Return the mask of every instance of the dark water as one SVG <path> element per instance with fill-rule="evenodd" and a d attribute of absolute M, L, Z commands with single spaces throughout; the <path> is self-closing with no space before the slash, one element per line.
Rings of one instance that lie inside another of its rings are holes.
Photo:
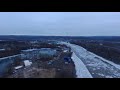
<path fill-rule="evenodd" d="M 12 57 L 8 57 L 0 59 L 0 77 L 2 77 L 6 72 L 7 74 L 7 70 L 9 67 L 9 65 L 13 63 L 17 57 L 21 56 L 20 55 L 16 55 Z"/>

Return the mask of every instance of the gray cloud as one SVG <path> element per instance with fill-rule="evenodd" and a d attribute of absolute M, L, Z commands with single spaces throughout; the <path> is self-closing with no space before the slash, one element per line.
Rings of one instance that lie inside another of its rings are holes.
<path fill-rule="evenodd" d="M 25 35 L 51 35 L 60 36 L 64 35 L 81 36 L 91 36 L 96 35 L 94 36 L 104 35 L 108 36 L 110 35 L 119 36 L 120 34 L 120 13 L 118 12 L 0 12 L 0 35 L 16 35 L 20 34 Z"/>

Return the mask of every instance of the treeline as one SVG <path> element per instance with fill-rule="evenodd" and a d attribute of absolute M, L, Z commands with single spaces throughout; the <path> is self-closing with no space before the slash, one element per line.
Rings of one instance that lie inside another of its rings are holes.
<path fill-rule="evenodd" d="M 55 44 L 50 44 L 47 42 L 42 42 L 35 44 L 33 44 L 29 45 L 33 48 L 55 48 L 59 45 Z"/>
<path fill-rule="evenodd" d="M 19 54 L 20 54 L 21 50 L 28 49 L 30 47 L 29 44 L 28 44 L 25 42 L 11 41 L 1 41 L 0 43 L 0 47 L 6 49 L 2 51 L 0 51 L 0 58 L 14 55 Z"/>
<path fill-rule="evenodd" d="M 0 41 L 0 47 L 4 49 L 6 49 L 1 51 L 0 52 L 0 58 L 14 55 L 22 53 L 21 52 L 21 50 L 27 50 L 28 49 L 39 48 L 37 49 L 42 48 L 57 48 L 58 45 L 54 43 L 50 43 L 50 41 L 48 44 L 47 40 L 45 43 L 44 41 L 42 42 L 43 41 L 36 43 L 31 43 L 28 41 Z"/>

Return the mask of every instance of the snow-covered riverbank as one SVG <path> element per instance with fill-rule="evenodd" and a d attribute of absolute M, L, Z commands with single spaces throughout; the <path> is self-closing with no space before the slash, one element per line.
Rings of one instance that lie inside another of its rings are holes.
<path fill-rule="evenodd" d="M 82 61 L 78 58 L 74 52 L 73 51 L 72 58 L 72 59 L 75 65 L 76 72 L 77 78 L 92 78 L 91 74 L 90 73 Z"/>
<path fill-rule="evenodd" d="M 76 69 L 76 72 L 79 72 L 79 75 L 82 74 L 82 72 L 81 73 L 78 71 L 77 70 L 80 70 L 79 68 L 83 68 L 85 65 L 87 69 L 83 69 L 86 70 L 85 72 L 88 72 L 88 69 L 91 74 L 93 78 L 120 78 L 120 68 L 119 69 L 120 65 L 118 65 L 114 63 L 109 61 L 109 60 L 107 60 L 93 53 L 86 50 L 85 48 L 82 47 L 77 45 L 71 44 L 70 43 L 62 42 L 62 44 L 64 44 L 68 46 L 72 49 L 73 52 L 73 55 L 75 53 L 75 55 L 77 56 L 77 58 L 73 58 L 74 62 L 75 62 L 75 64 L 77 65 L 76 63 L 78 63 L 80 61 L 81 62 L 82 60 L 83 64 L 84 64 L 84 66 L 80 65 L 79 66 L 76 66 L 78 69 Z M 78 73 L 75 73 L 78 74 Z M 88 78 L 89 78 L 89 75 Z M 79 58 L 79 59 L 78 59 Z"/>

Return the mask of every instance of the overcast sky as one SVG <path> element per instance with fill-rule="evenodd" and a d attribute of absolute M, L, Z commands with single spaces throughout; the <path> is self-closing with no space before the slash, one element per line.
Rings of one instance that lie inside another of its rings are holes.
<path fill-rule="evenodd" d="M 45 35 L 64 36 L 102 36 L 119 36 L 120 34 L 120 12 L 0 12 L 0 35 Z"/>

